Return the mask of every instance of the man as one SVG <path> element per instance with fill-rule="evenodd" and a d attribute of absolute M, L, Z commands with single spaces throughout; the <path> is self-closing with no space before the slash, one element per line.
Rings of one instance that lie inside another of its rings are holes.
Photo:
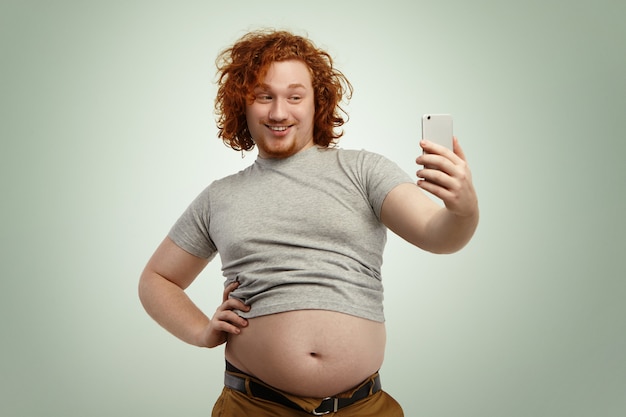
<path fill-rule="evenodd" d="M 216 105 L 220 137 L 236 151 L 258 148 L 258 158 L 248 169 L 211 183 L 186 210 L 149 261 L 140 279 L 139 294 L 146 311 L 167 330 L 186 342 L 206 348 L 226 344 L 225 387 L 213 410 L 213 416 L 298 416 L 334 413 L 338 416 L 403 416 L 400 406 L 381 387 L 378 372 L 384 360 L 385 334 L 380 270 L 387 228 L 421 249 L 441 254 L 460 250 L 470 239 L 478 223 L 478 203 L 464 154 L 455 138 L 453 151 L 424 140 L 421 145 L 425 153 L 417 157 L 416 163 L 429 168 L 417 171 L 417 184 L 393 162 L 371 152 L 339 149 L 335 145 L 342 133 L 336 130 L 345 123 L 338 103 L 353 90 L 343 74 L 334 68 L 331 57 L 308 40 L 283 31 L 250 32 L 219 56 L 218 67 L 220 74 Z M 218 252 L 226 281 L 222 304 L 210 319 L 183 292 Z M 422 190 L 441 198 L 445 206 L 434 203 Z"/>

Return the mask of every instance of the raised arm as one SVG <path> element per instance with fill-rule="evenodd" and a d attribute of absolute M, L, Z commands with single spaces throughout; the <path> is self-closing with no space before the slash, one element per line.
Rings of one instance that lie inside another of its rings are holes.
<path fill-rule="evenodd" d="M 201 347 L 214 347 L 225 342 L 228 333 L 238 334 L 241 327 L 246 326 L 247 322 L 231 310 L 236 309 L 247 311 L 249 308 L 239 301 L 228 297 L 229 293 L 236 288 L 237 283 L 229 285 L 224 291 L 221 303 L 211 320 L 188 298 L 185 290 L 205 267 L 209 261 L 190 254 L 179 247 L 169 238 L 165 238 L 153 255 L 146 266 L 141 276 L 139 284 L 139 297 L 145 309 L 151 317 L 172 334 L 186 342 Z"/>
<path fill-rule="evenodd" d="M 459 250 L 466 245 L 473 235 L 478 223 L 479 213 L 477 198 L 472 182 L 471 173 L 464 154 L 455 137 L 453 151 L 427 141 L 422 141 L 421 145 L 425 152 L 416 159 L 416 163 L 429 167 L 421 169 L 417 172 L 418 180 L 417 184 L 402 184 L 394 188 L 387 196 L 382 206 L 381 219 L 388 228 L 409 242 L 425 250 L 436 253 L 451 253 Z M 443 200 L 444 206 L 440 206 L 426 195 L 422 189 Z"/>

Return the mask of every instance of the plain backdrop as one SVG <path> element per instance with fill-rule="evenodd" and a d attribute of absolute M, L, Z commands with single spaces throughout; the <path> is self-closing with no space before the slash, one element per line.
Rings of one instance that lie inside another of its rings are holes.
<path fill-rule="evenodd" d="M 138 277 L 147 260 L 184 208 L 210 181 L 242 169 L 255 161 L 255 151 L 243 157 L 217 140 L 214 110 L 216 54 L 249 30 L 265 27 L 293 30 L 328 50 L 355 87 L 341 147 L 381 152 L 414 175 L 421 113 L 453 113 L 456 133 L 469 158 L 480 199 L 482 219 L 474 240 L 462 252 L 444 257 L 423 253 L 390 233 L 383 267 L 388 335 L 387 355 L 382 371 L 383 387 L 401 402 L 407 416 L 468 417 L 616 417 L 626 415 L 625 167 L 623 122 L 626 105 L 626 7 L 623 1 L 466 1 L 462 0 L 312 1 L 28 1 L 0 1 L 0 182 L 1 188 L 0 415 L 9 417 L 70 416 L 208 416 L 222 386 L 223 348 L 201 349 L 184 344 L 158 327 L 141 308 L 136 292 Z M 188 292 L 203 310 L 212 315 L 220 300 L 223 281 L 217 259 L 202 274 Z"/>

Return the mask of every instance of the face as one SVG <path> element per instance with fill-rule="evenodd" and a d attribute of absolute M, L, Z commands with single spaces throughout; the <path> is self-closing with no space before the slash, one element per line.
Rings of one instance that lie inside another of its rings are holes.
<path fill-rule="evenodd" d="M 272 62 L 262 83 L 253 90 L 254 101 L 246 106 L 246 115 L 248 128 L 253 139 L 259 150 L 259 156 L 263 158 L 286 158 L 298 152 L 313 146 L 314 113 L 315 109 L 314 100 L 314 93 L 309 69 L 303 62 L 295 60 Z"/>

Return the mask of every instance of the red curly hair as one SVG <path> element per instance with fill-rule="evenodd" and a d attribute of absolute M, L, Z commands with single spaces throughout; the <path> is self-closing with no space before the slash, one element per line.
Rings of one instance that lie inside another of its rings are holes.
<path fill-rule="evenodd" d="M 323 147 L 332 147 L 343 134 L 343 130 L 336 130 L 347 121 L 348 114 L 341 108 L 340 103 L 344 96 L 350 100 L 353 89 L 346 77 L 333 66 L 333 60 L 328 53 L 318 48 L 309 40 L 286 31 L 262 30 L 248 33 L 241 38 L 231 47 L 221 52 L 215 61 L 218 69 L 218 90 L 215 102 L 215 109 L 217 116 L 218 137 L 222 139 L 226 145 L 237 151 L 250 150 L 255 146 L 246 122 L 246 105 L 254 100 L 253 89 L 259 85 L 273 62 L 289 60 L 299 60 L 307 65 L 311 73 L 315 105 L 314 128 L 314 144 Z"/>

